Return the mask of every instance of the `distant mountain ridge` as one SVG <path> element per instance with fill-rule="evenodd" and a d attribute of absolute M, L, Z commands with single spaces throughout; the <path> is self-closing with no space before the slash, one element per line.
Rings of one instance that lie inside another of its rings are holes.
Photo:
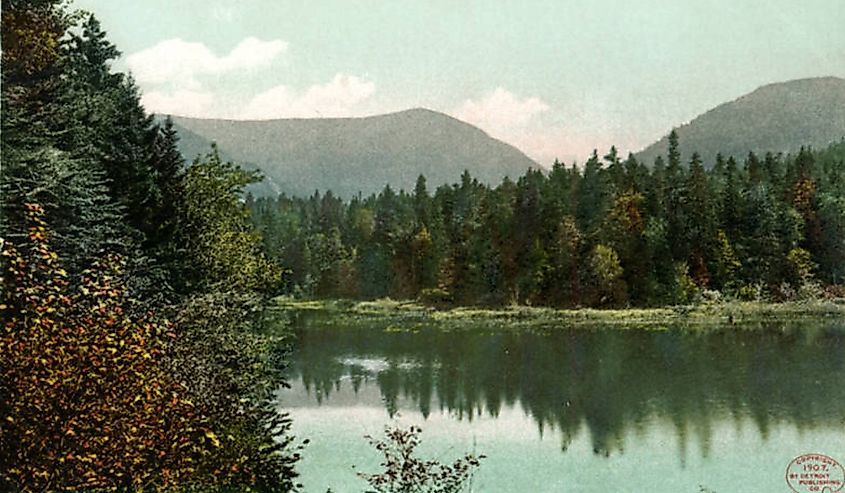
<path fill-rule="evenodd" d="M 429 188 L 458 181 L 460 174 L 466 169 L 481 182 L 496 184 L 505 176 L 518 177 L 531 167 L 537 168 L 538 164 L 514 147 L 491 137 L 478 128 L 444 114 L 424 109 L 413 109 L 395 113 L 359 118 L 288 119 L 253 121 L 201 119 L 172 116 L 181 139 L 180 150 L 188 160 L 207 152 L 211 142 L 216 142 L 222 157 L 251 168 L 260 169 L 268 179 L 256 191 L 260 194 L 272 194 L 280 192 L 297 195 L 310 195 L 317 189 L 348 197 L 360 192 L 366 195 L 380 190 L 388 183 L 395 189 L 412 190 L 419 174 L 425 175 Z"/>
<path fill-rule="evenodd" d="M 765 85 L 733 101 L 717 106 L 676 129 L 679 139 L 682 159 L 684 163 L 688 162 L 693 152 L 699 152 L 706 165 L 712 165 L 718 152 L 742 160 L 752 151 L 759 154 L 770 152 L 792 153 L 807 145 L 817 148 L 822 148 L 845 137 L 845 79 L 834 77 L 824 77 L 795 80 Z M 665 155 L 668 145 L 668 135 L 634 155 L 649 166 L 658 155 Z"/>

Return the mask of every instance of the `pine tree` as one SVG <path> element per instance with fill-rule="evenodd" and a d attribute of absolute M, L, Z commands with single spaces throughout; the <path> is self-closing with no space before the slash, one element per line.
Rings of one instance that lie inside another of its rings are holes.
<path fill-rule="evenodd" d="M 552 291 L 550 295 L 551 300 L 557 305 L 573 307 L 578 306 L 581 302 L 580 264 L 582 243 L 583 239 L 573 216 L 564 216 L 556 230 L 555 240 L 550 250 L 551 254 L 551 281 Z"/>
<path fill-rule="evenodd" d="M 587 235 L 592 235 L 599 227 L 609 205 L 609 191 L 605 174 L 602 169 L 595 149 L 585 164 L 579 190 L 577 216 L 579 229 Z"/>
<path fill-rule="evenodd" d="M 647 199 L 649 215 L 655 217 L 666 218 L 666 198 L 667 194 L 666 171 L 665 163 L 662 156 L 658 156 L 653 163 L 650 179 L 651 184 L 648 190 Z"/>
<path fill-rule="evenodd" d="M 148 201 L 148 209 L 142 222 L 139 226 L 143 235 L 142 248 L 156 259 L 157 263 L 165 272 L 161 274 L 168 285 L 173 286 L 177 284 L 176 278 L 185 267 L 178 261 L 183 251 L 182 246 L 176 240 L 179 215 L 179 211 L 183 204 L 185 190 L 183 181 L 185 171 L 184 160 L 178 149 L 178 135 L 171 120 L 168 116 L 163 126 L 157 128 L 150 165 L 154 185 L 150 190 L 151 196 Z"/>
<path fill-rule="evenodd" d="M 681 175 L 681 156 L 679 146 L 679 139 L 676 131 L 673 129 L 670 133 L 668 139 L 668 149 L 667 158 L 668 162 L 667 167 L 667 178 L 671 184 L 674 181 L 679 179 Z"/>
<path fill-rule="evenodd" d="M 60 138 L 59 147 L 74 155 L 85 155 L 98 162 L 105 172 L 112 197 L 123 209 L 128 225 L 136 231 L 135 244 L 145 244 L 147 234 L 155 235 L 159 207 L 162 193 L 156 180 L 157 175 L 154 163 L 158 159 L 156 145 L 160 135 L 152 116 L 147 115 L 140 103 L 140 96 L 134 82 L 123 74 L 111 71 L 111 64 L 121 53 L 109 42 L 98 20 L 92 14 L 83 22 L 80 32 L 71 32 L 66 48 L 68 89 L 60 102 L 64 110 L 60 120 L 54 123 L 67 130 Z"/>
<path fill-rule="evenodd" d="M 24 203 L 40 202 L 46 211 L 46 219 L 52 226 L 61 242 L 59 253 L 72 273 L 76 272 L 106 249 L 125 252 L 129 230 L 122 223 L 123 212 L 110 195 L 107 173 L 94 155 L 64 146 L 64 138 L 83 127 L 74 119 L 65 104 L 73 92 L 68 79 L 74 65 L 63 40 L 76 16 L 64 10 L 60 2 L 45 1 L 36 3 L 20 2 L 5 4 L 2 12 L 4 41 L 2 73 L 2 129 L 0 136 L 3 158 L 0 186 L 2 190 L 2 228 L 6 237 L 21 238 L 25 230 L 23 218 Z"/>
<path fill-rule="evenodd" d="M 763 184 L 766 178 L 765 170 L 754 152 L 749 152 L 745 162 L 745 169 L 748 180 L 751 185 L 758 185 Z"/>
<path fill-rule="evenodd" d="M 626 190 L 627 186 L 626 173 L 625 167 L 619 157 L 618 152 L 615 146 L 611 146 L 610 150 L 603 158 L 607 166 L 606 166 L 609 176 L 610 185 L 615 193 L 620 193 Z"/>
<path fill-rule="evenodd" d="M 46 147 L 39 150 L 21 153 L 13 149 L 4 150 L 3 172 L 0 181 L 0 191 L 3 197 L 3 234 L 11 239 L 22 238 L 25 232 L 24 204 L 37 202 L 43 205 L 53 226 L 58 245 L 57 251 L 71 273 L 77 273 L 101 255 L 103 251 L 123 251 L 127 231 L 122 222 L 123 217 L 119 208 L 110 198 L 104 174 L 97 169 L 96 163 L 79 158 L 74 158 L 54 148 Z"/>
<path fill-rule="evenodd" d="M 677 134 L 674 130 L 669 134 L 668 163 L 666 170 L 666 194 L 663 213 L 661 216 L 666 218 L 666 223 L 668 236 L 673 239 L 671 244 L 672 258 L 679 261 L 685 261 L 688 256 L 688 245 L 686 241 L 686 233 L 687 219 L 685 215 L 684 200 L 686 195 L 684 174 L 680 161 L 679 143 Z"/>
<path fill-rule="evenodd" d="M 431 198 L 428 192 L 425 178 L 421 173 L 417 179 L 415 186 L 413 198 L 414 204 L 414 209 L 416 216 L 416 220 L 419 225 L 430 226 L 432 219 L 432 207 Z"/>
<path fill-rule="evenodd" d="M 698 153 L 693 153 L 690 163 L 690 172 L 685 190 L 686 194 L 684 205 L 687 209 L 684 215 L 687 219 L 686 232 L 686 237 L 690 250 L 690 255 L 688 263 L 691 267 L 693 277 L 699 286 L 707 286 L 710 280 L 710 275 L 708 265 L 712 260 L 716 239 L 717 223 L 712 199 L 713 195 L 709 185 L 707 176 Z"/>

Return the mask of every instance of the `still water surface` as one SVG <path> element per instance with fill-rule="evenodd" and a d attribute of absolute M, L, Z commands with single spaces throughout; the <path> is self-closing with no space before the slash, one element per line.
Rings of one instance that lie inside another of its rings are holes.
<path fill-rule="evenodd" d="M 488 456 L 473 479 L 473 492 L 771 492 L 790 491 L 783 478 L 790 459 L 807 452 L 823 453 L 845 462 L 845 329 L 840 321 L 804 327 L 770 327 L 742 330 L 732 327 L 697 332 L 674 328 L 664 331 L 570 328 L 561 327 L 532 331 L 488 330 L 480 327 L 455 332 L 424 326 L 407 332 L 383 325 L 340 327 L 317 316 L 300 318 L 295 324 L 297 337 L 289 378 L 292 388 L 279 392 L 280 406 L 292 415 L 296 436 L 311 439 L 298 470 L 306 492 L 361 492 L 366 485 L 354 471 L 379 472 L 380 455 L 365 442 L 364 435 L 380 435 L 385 425 L 419 425 L 423 429 L 420 455 L 450 462 L 469 450 Z"/>

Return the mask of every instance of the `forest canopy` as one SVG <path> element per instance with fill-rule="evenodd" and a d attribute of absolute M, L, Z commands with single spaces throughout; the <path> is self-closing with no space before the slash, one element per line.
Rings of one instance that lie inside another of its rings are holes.
<path fill-rule="evenodd" d="M 833 294 L 845 278 L 845 141 L 821 150 L 804 148 L 795 155 L 775 154 L 717 157 L 715 166 L 706 170 L 698 154 L 681 163 L 677 135 L 672 133 L 665 155 L 646 165 L 631 155 L 622 160 L 614 147 L 601 158 L 596 152 L 581 166 L 556 163 L 550 171 L 530 170 L 514 182 L 507 178 L 494 188 L 483 184 L 465 172 L 458 183 L 429 191 L 422 174 L 412 192 L 396 191 L 388 185 L 380 193 L 344 201 L 330 191 L 305 198 L 283 196 L 249 200 L 255 222 L 263 236 L 265 253 L 289 269 L 282 289 L 290 293 L 321 297 L 379 298 L 422 298 L 431 302 L 492 305 L 523 304 L 569 307 L 649 306 L 686 303 L 705 296 L 782 301 Z"/>

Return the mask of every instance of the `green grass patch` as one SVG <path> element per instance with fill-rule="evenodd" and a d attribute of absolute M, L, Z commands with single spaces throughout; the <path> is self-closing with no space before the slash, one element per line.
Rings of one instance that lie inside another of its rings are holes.
<path fill-rule="evenodd" d="M 276 300 L 276 308 L 291 312 L 320 314 L 320 324 L 351 326 L 374 325 L 394 331 L 415 331 L 431 325 L 444 330 L 454 330 L 480 328 L 489 329 L 548 329 L 568 327 L 665 330 L 674 327 L 699 329 L 734 326 L 740 329 L 768 328 L 775 324 L 790 324 L 821 321 L 842 321 L 845 325 L 845 304 L 826 301 L 779 303 L 747 302 L 729 302 L 656 308 L 607 309 L 580 309 L 568 310 L 543 307 L 516 306 L 497 308 L 471 307 L 458 307 L 447 309 L 435 309 L 416 302 L 385 299 L 370 301 L 328 300 L 298 300 L 282 297 Z"/>

